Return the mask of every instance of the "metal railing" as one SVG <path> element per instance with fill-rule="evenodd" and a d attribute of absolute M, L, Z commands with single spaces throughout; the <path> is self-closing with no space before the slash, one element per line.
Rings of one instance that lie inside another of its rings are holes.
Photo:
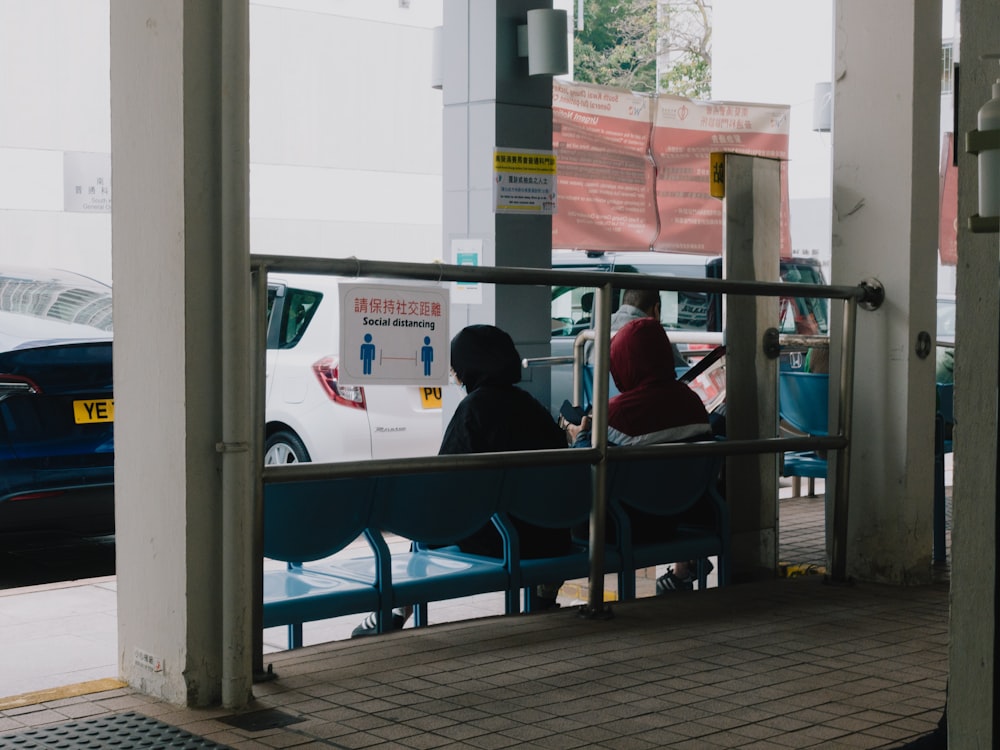
<path fill-rule="evenodd" d="M 840 377 L 840 405 L 837 424 L 828 437 L 769 437 L 750 440 L 653 445 L 640 448 L 610 449 L 616 456 L 643 457 L 690 455 L 753 455 L 799 450 L 838 451 L 834 507 L 834 531 L 831 551 L 833 580 L 846 580 L 847 502 L 853 383 L 856 307 L 860 304 L 873 310 L 881 303 L 882 291 L 876 281 L 849 286 L 654 276 L 618 273 L 380 261 L 353 258 L 327 259 L 253 254 L 258 325 L 262 325 L 267 297 L 267 272 L 281 272 L 331 275 L 356 278 L 421 280 L 433 282 L 473 282 L 514 285 L 562 285 L 595 287 L 595 363 L 592 449 L 523 451 L 373 460 L 369 461 L 260 467 L 257 497 L 259 522 L 255 528 L 258 546 L 262 539 L 262 487 L 265 482 L 358 476 L 387 475 L 453 469 L 494 467 L 498 461 L 514 466 L 565 463 L 592 463 L 595 473 L 593 507 L 590 532 L 591 564 L 589 599 L 583 611 L 595 617 L 605 613 L 603 569 L 604 531 L 607 504 L 605 476 L 609 452 L 607 437 L 608 363 L 612 288 L 617 287 L 777 297 L 802 296 L 844 300 L 844 330 Z M 257 335 L 259 382 L 263 383 L 264 330 Z M 808 344 L 815 337 L 788 337 L 791 343 Z M 262 456 L 263 430 L 259 430 L 257 456 Z M 261 394 L 259 425 L 263 421 L 263 388 Z"/>

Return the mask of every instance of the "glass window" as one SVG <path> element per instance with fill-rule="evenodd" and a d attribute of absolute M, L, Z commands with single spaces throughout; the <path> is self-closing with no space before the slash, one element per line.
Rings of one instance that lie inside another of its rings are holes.
<path fill-rule="evenodd" d="M 282 296 L 283 304 L 278 304 L 278 290 L 274 287 L 269 287 L 267 305 L 268 330 L 274 334 L 272 315 L 277 313 L 281 316 L 277 330 L 276 348 L 283 349 L 292 348 L 300 341 L 323 297 L 322 293 L 286 288 Z M 268 348 L 275 348 L 270 335 Z"/>

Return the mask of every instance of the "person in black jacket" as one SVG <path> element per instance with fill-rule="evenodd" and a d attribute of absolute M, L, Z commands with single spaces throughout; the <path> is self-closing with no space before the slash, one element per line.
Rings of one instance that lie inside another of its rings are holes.
<path fill-rule="evenodd" d="M 539 401 L 516 385 L 521 380 L 521 358 L 510 335 L 495 326 L 479 324 L 463 328 L 451 341 L 451 368 L 455 381 L 466 390 L 467 395 L 459 404 L 444 433 L 439 455 L 563 448 L 567 448 L 566 435 Z M 572 551 L 571 530 L 543 528 L 512 518 L 519 535 L 522 558 L 558 556 Z M 492 557 L 502 557 L 502 541 L 495 527 L 490 523 L 457 544 L 465 552 Z M 556 606 L 556 596 L 561 582 L 537 587 L 536 609 Z M 352 637 L 376 634 L 376 619 L 373 612 L 352 632 Z M 401 629 L 411 614 L 410 607 L 393 610 L 392 629 Z"/>

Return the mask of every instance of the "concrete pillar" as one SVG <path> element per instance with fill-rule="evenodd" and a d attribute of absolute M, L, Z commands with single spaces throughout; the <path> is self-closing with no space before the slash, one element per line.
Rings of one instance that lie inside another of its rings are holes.
<path fill-rule="evenodd" d="M 517 25 L 526 23 L 528 9 L 552 8 L 551 0 L 444 0 L 443 64 L 444 212 L 443 218 L 444 258 L 452 263 L 451 241 L 468 238 L 482 241 L 482 266 L 551 267 L 551 216 L 494 214 L 493 206 L 493 152 L 495 147 L 552 150 L 551 76 L 528 76 L 528 60 L 517 56 Z M 492 323 L 511 333 L 522 357 L 548 356 L 550 337 L 550 290 L 541 287 L 485 286 L 481 304 L 455 305 L 452 311 L 452 335 L 470 323 Z M 523 387 L 548 404 L 549 374 L 545 367 L 524 371 Z"/>
<path fill-rule="evenodd" d="M 1000 52 L 996 0 L 962 0 L 958 129 L 958 258 L 956 287 L 957 327 L 955 358 L 955 396 L 954 469 L 951 562 L 951 624 L 948 716 L 950 748 L 981 748 L 998 746 L 998 716 L 997 611 L 997 557 L 998 353 L 998 325 L 1000 306 L 998 287 L 998 234 L 971 234 L 967 218 L 978 213 L 978 158 L 964 151 L 966 132 L 977 128 L 977 111 L 991 96 L 991 84 L 1000 77 L 999 61 L 979 59 L 983 54 Z"/>
<path fill-rule="evenodd" d="M 779 299 L 730 294 L 726 299 L 726 320 L 727 436 L 732 439 L 755 439 L 778 434 L 777 383 L 778 361 L 765 356 L 763 344 L 765 330 L 778 329 Z M 737 155 L 725 156 L 724 278 L 745 281 L 778 281 L 780 277 L 780 161 Z M 778 559 L 777 516 L 778 479 L 776 454 L 749 455 L 726 458 L 727 492 L 731 514 L 734 581 L 775 576 Z"/>
<path fill-rule="evenodd" d="M 249 280 L 246 250 L 246 142 L 238 134 L 246 114 L 246 76 L 229 77 L 229 66 L 246 67 L 246 4 L 111 0 L 111 118 L 114 190 L 112 265 L 115 297 L 116 483 L 117 565 L 120 675 L 136 689 L 169 702 L 194 706 L 245 702 L 250 695 L 249 558 L 234 537 L 250 538 L 238 530 L 247 520 L 223 512 L 224 473 L 235 466 L 247 472 L 247 422 L 224 409 L 224 395 L 234 390 L 247 397 L 247 377 L 224 381 L 237 362 L 245 328 L 223 326 L 249 317 Z M 241 558 L 243 571 L 233 566 L 223 579 L 226 556 Z M 223 520 L 236 532 L 224 536 Z"/>
<path fill-rule="evenodd" d="M 836 0 L 835 11 L 832 281 L 836 284 L 856 284 L 871 276 L 883 282 L 888 300 L 878 311 L 858 313 L 856 373 L 847 547 L 847 575 L 859 579 L 904 584 L 927 583 L 931 580 L 935 356 L 918 356 L 918 334 L 935 331 L 941 30 L 941 1 L 886 0 L 875 4 L 861 0 Z M 839 368 L 839 348 L 843 333 L 839 302 L 833 304 L 832 372 Z M 828 503 L 835 496 L 835 482 L 827 482 Z M 828 476 L 836 477 L 833 461 Z"/>

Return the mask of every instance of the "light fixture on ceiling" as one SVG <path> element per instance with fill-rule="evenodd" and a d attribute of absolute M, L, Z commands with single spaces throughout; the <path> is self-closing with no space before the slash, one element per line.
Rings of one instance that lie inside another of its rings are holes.
<path fill-rule="evenodd" d="M 432 29 L 431 82 L 431 87 L 439 90 L 443 89 L 443 27 L 439 26 Z"/>

